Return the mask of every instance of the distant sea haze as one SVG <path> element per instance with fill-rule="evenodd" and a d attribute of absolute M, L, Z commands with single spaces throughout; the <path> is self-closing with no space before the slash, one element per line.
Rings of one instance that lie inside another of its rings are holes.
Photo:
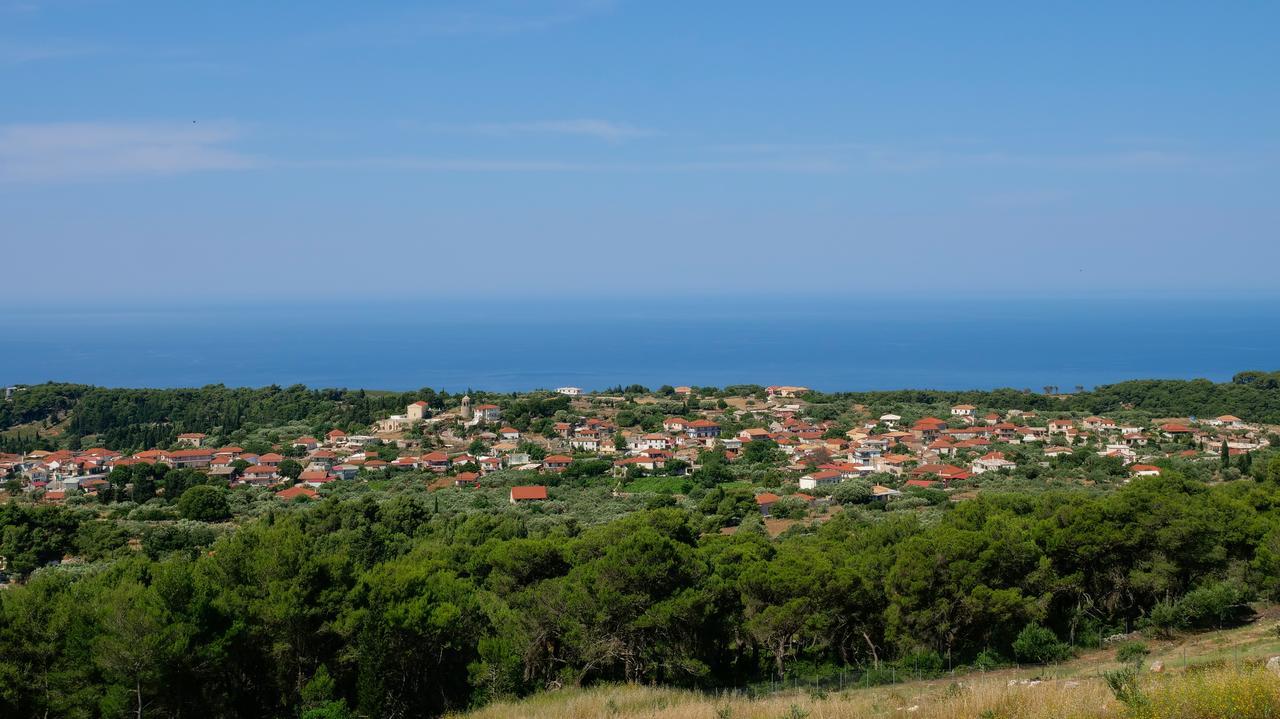
<path fill-rule="evenodd" d="M 442 300 L 395 304 L 267 305 L 4 310 L 0 315 L 0 384 L 32 383 L 50 380 L 132 387 L 291 385 L 401 390 L 418 389 L 517 391 L 570 385 L 592 390 L 623 384 L 668 385 L 795 384 L 826 391 L 905 389 L 1073 388 L 1140 378 L 1206 378 L 1223 382 L 1242 369 L 1280 369 L 1280 307 L 1275 303 L 1198 302 L 1171 300 L 970 300 L 958 295 L 941 295 L 935 300 L 908 301 L 829 299 L 773 301 L 759 298 L 682 299 L 655 301 L 450 302 Z"/>

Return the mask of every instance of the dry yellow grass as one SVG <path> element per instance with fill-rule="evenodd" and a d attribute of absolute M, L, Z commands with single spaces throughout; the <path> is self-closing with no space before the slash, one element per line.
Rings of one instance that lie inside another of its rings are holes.
<path fill-rule="evenodd" d="M 1070 719 L 1074 718 L 1195 719 L 1280 719 L 1280 678 L 1254 663 L 1176 674 L 1142 676 L 1143 701 L 1129 706 L 1116 700 L 1101 678 L 1036 682 L 1001 678 L 925 682 L 831 693 L 822 698 L 803 693 L 783 693 L 760 699 L 714 697 L 696 692 L 637 686 L 604 686 L 581 690 L 564 690 L 536 696 L 524 701 L 494 704 L 466 715 L 466 719 L 731 719 L 860 719 L 878 717 L 902 717 L 906 719 Z"/>

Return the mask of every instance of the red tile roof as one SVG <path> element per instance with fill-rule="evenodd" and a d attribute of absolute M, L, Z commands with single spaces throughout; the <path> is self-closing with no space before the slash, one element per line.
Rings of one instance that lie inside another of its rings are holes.
<path fill-rule="evenodd" d="M 510 493 L 510 498 L 515 501 L 530 500 L 545 500 L 548 496 L 546 487 L 538 485 L 531 485 L 529 486 L 516 486 L 511 488 Z"/>
<path fill-rule="evenodd" d="M 309 499 L 316 499 L 319 495 L 316 490 L 304 485 L 295 485 L 295 486 L 276 492 L 275 496 L 283 500 L 289 501 L 301 497 L 305 497 Z"/>

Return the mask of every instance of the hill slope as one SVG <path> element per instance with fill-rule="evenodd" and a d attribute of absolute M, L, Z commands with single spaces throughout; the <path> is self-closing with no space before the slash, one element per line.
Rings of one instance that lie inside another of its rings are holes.
<path fill-rule="evenodd" d="M 613 685 L 548 692 L 520 701 L 500 702 L 462 716 L 468 719 L 592 719 L 599 717 L 626 719 L 862 719 L 866 717 L 910 717 L 914 719 L 967 719 L 975 717 L 1022 719 L 1056 719 L 1060 717 L 1141 717 L 1145 719 L 1196 719 L 1200 717 L 1280 718 L 1280 675 L 1263 667 L 1267 657 L 1280 654 L 1277 608 L 1269 608 L 1252 624 L 1242 628 L 1189 635 L 1170 640 L 1146 642 L 1151 650 L 1143 665 L 1163 664 L 1164 672 L 1140 671 L 1136 675 L 1139 699 L 1128 703 L 1118 700 L 1103 675 L 1127 668 L 1115 660 L 1115 650 L 1091 650 L 1065 663 L 1040 667 L 1013 668 L 877 687 L 824 692 L 802 687 L 753 698 L 743 693 L 711 693 L 630 685 Z"/>
<path fill-rule="evenodd" d="M 631 719 L 863 719 L 870 717 L 910 717 L 914 719 L 968 719 L 977 717 L 1035 719 L 1140 717 L 1144 719 L 1191 719 L 1225 717 L 1233 719 L 1273 719 L 1280 715 L 1280 676 L 1255 662 L 1217 665 L 1212 668 L 1141 676 L 1135 700 L 1120 702 L 1102 679 L 1008 680 L 994 676 L 971 680 L 922 682 L 817 695 L 798 692 L 781 693 L 758 699 L 709 695 L 694 692 L 637 686 L 609 686 L 544 694 L 522 702 L 494 704 L 464 716 L 468 719 L 594 719 L 601 717 Z"/>

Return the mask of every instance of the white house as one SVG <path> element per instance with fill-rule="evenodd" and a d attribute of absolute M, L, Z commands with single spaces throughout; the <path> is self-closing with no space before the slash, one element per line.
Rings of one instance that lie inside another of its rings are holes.
<path fill-rule="evenodd" d="M 1003 452 L 990 452 L 976 460 L 971 464 L 971 469 L 974 474 L 981 474 L 987 472 L 998 471 L 1005 469 L 1013 469 L 1017 464 L 1004 458 Z"/>
<path fill-rule="evenodd" d="M 600 444 L 598 437 L 590 436 L 578 436 L 573 438 L 569 442 L 571 447 L 575 449 L 594 452 L 599 450 Z"/>
<path fill-rule="evenodd" d="M 816 489 L 818 486 L 838 484 L 843 480 L 843 476 L 841 472 L 833 470 L 824 470 L 811 473 L 800 478 L 798 486 L 802 489 Z"/>
<path fill-rule="evenodd" d="M 560 394 L 573 397 L 581 395 L 583 391 L 582 388 L 568 386 L 564 387 L 556 388 L 556 392 Z"/>

